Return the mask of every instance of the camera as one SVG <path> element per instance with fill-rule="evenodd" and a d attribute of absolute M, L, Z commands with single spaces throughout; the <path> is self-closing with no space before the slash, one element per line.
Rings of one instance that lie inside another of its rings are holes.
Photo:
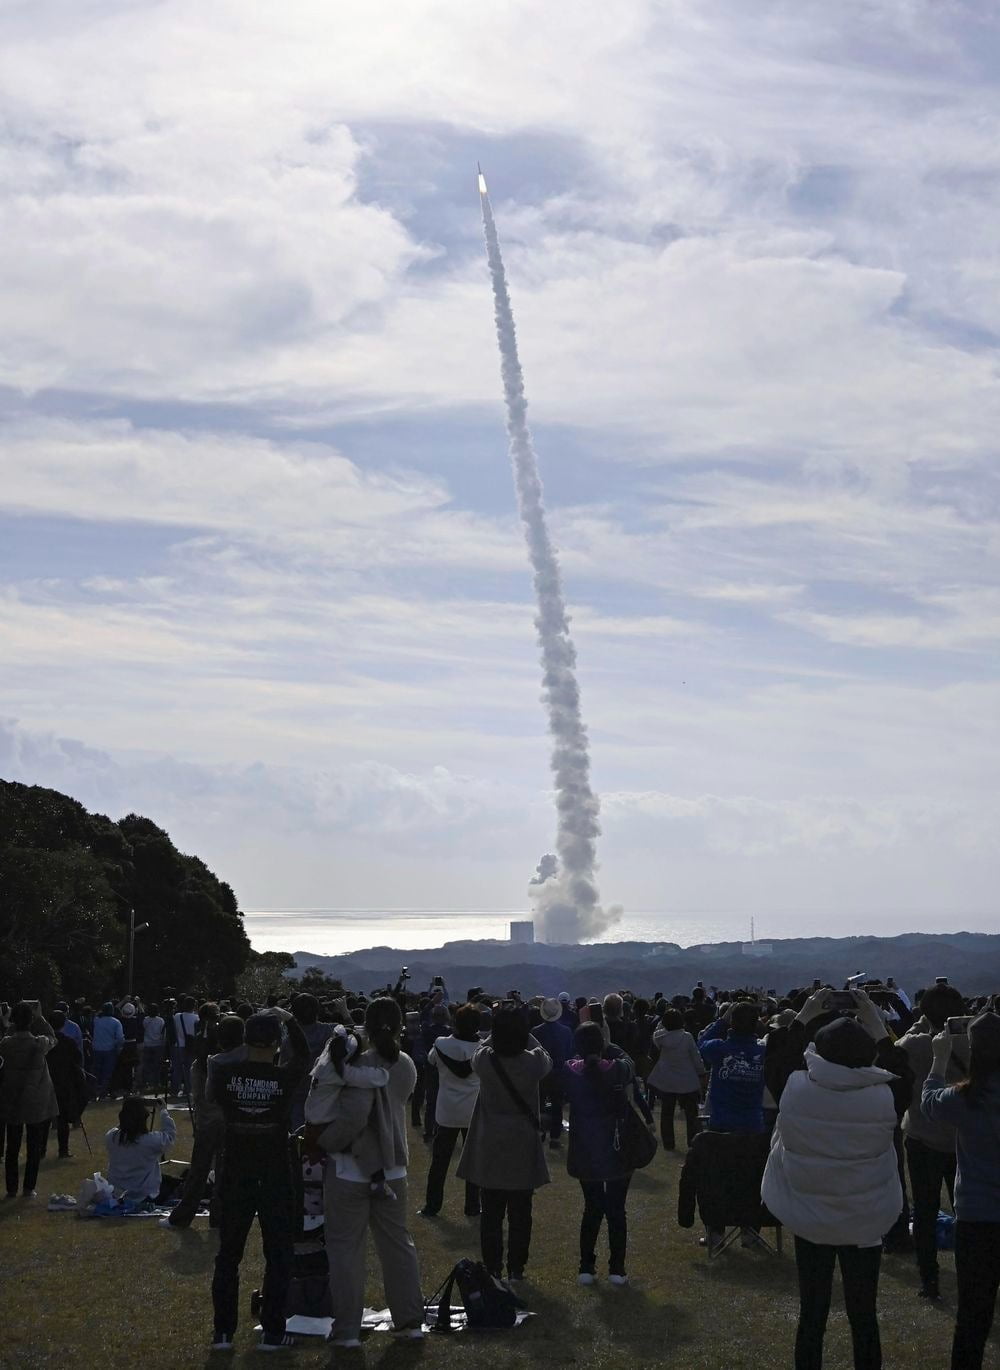
<path fill-rule="evenodd" d="M 971 1019 L 967 1016 L 957 1016 L 955 1017 L 949 1017 L 946 1021 L 946 1028 L 949 1035 L 956 1036 L 968 1036 L 968 1026 Z"/>
<path fill-rule="evenodd" d="M 434 986 L 441 987 L 443 986 L 443 977 L 440 975 L 434 975 L 432 983 Z"/>
<path fill-rule="evenodd" d="M 947 986 L 949 982 L 947 976 L 938 976 L 935 981 L 936 985 L 941 986 Z"/>
<path fill-rule="evenodd" d="M 401 968 L 400 979 L 405 980 L 411 978 L 407 966 L 404 966 Z"/>

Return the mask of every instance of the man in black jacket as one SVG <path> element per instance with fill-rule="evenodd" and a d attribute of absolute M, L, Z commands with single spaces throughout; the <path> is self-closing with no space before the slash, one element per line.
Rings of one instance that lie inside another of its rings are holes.
<path fill-rule="evenodd" d="M 289 1015 L 285 1023 L 290 1057 L 282 1064 L 275 1059 L 281 1040 L 281 1021 L 271 1013 L 251 1015 L 245 1026 L 246 1060 L 226 1062 L 210 1071 L 206 1096 L 222 1110 L 225 1127 L 225 1155 L 220 1198 L 220 1241 L 212 1287 L 215 1330 L 211 1349 L 231 1349 L 238 1319 L 239 1267 L 255 1215 L 261 1228 L 265 1265 L 260 1350 L 283 1350 L 295 1344 L 285 1333 L 285 1304 L 292 1270 L 294 1233 L 296 1221 L 288 1131 L 295 1092 L 309 1066 L 308 1044 L 299 1024 Z"/>

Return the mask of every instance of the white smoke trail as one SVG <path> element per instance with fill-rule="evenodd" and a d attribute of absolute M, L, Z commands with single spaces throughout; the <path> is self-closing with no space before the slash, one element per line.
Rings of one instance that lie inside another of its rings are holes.
<path fill-rule="evenodd" d="M 543 668 L 543 693 L 553 745 L 551 764 L 555 782 L 557 810 L 557 866 L 544 857 L 530 888 L 544 941 L 567 943 L 596 936 L 619 917 L 619 910 L 601 908 L 595 881 L 596 842 L 600 832 L 598 799 L 591 788 L 587 733 L 582 720 L 576 669 L 576 654 L 570 635 L 557 556 L 548 532 L 541 482 L 527 420 L 527 408 L 513 316 L 499 241 L 485 180 L 480 170 L 479 185 L 487 254 L 492 283 L 511 458 L 519 509 L 531 561 L 538 612 L 535 621 Z"/>

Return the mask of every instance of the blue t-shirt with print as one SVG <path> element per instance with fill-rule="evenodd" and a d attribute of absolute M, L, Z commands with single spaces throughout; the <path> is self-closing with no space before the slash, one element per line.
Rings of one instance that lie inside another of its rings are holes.
<path fill-rule="evenodd" d="M 710 1126 L 713 1130 L 750 1133 L 764 1132 L 763 1100 L 764 1082 L 763 1072 L 764 1044 L 753 1036 L 730 1036 L 702 1041 L 698 1048 L 710 1073 L 708 1095 Z"/>

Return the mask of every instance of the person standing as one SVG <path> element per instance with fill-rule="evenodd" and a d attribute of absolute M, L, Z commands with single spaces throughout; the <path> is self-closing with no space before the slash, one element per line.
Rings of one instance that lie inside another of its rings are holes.
<path fill-rule="evenodd" d="M 119 1056 L 124 1045 L 124 1033 L 122 1024 L 115 1014 L 114 1004 L 109 1001 L 104 1003 L 100 1011 L 94 1018 L 92 1031 L 94 1075 L 96 1080 L 95 1091 L 97 1099 L 105 1097 L 109 1092 Z"/>
<path fill-rule="evenodd" d="M 763 1066 L 765 1047 L 759 1036 L 759 1009 L 755 1002 L 737 1002 L 699 1036 L 698 1047 L 705 1066 L 709 1068 L 708 1103 L 711 1130 L 741 1133 L 762 1133 L 765 1129 L 763 1102 L 764 1083 Z"/>
<path fill-rule="evenodd" d="M 210 1071 L 205 1097 L 220 1107 L 224 1120 L 224 1160 L 219 1208 L 220 1240 L 212 1286 L 214 1329 L 212 1350 L 231 1350 L 238 1323 L 239 1268 L 254 1217 L 260 1224 L 265 1264 L 259 1350 L 280 1352 L 295 1345 L 285 1330 L 285 1304 L 292 1271 L 294 1232 L 297 1224 L 288 1132 L 294 1095 L 308 1064 L 308 1046 L 299 1024 L 289 1016 L 286 1026 L 292 1057 L 283 1065 L 275 1060 L 283 1032 L 279 1018 L 261 1012 L 247 1019 L 244 1035 L 246 1059 L 226 1061 Z"/>
<path fill-rule="evenodd" d="M 563 1006 L 558 999 L 545 999 L 538 1010 L 542 1021 L 533 1029 L 534 1036 L 547 1052 L 552 1062 L 552 1069 L 544 1079 L 540 1088 L 540 1094 L 543 1112 L 548 1114 L 549 1150 L 558 1150 L 562 1144 L 564 1096 L 563 1067 L 573 1054 L 573 1032 L 563 1023 Z"/>
<path fill-rule="evenodd" d="M 195 1058 L 196 1039 L 198 1023 L 195 999 L 189 995 L 181 999 L 180 1009 L 173 1014 L 173 1021 L 175 1044 L 175 1058 L 172 1083 L 176 1096 L 183 1089 L 186 1098 L 190 1101 L 191 1093 L 191 1068 Z"/>
<path fill-rule="evenodd" d="M 140 1063 L 140 1087 L 158 1092 L 163 1084 L 163 1067 L 165 1047 L 165 1019 L 160 1015 L 157 1003 L 150 1003 L 142 1023 L 143 1032 Z"/>
<path fill-rule="evenodd" d="M 387 996 L 371 1000 L 365 1012 L 365 1025 L 370 1045 L 355 1061 L 360 1066 L 387 1070 L 389 1082 L 379 1090 L 346 1089 L 341 1092 L 337 1118 L 319 1134 L 319 1144 L 329 1153 L 324 1180 L 325 1237 L 334 1317 L 331 1339 L 335 1348 L 358 1348 L 365 1301 L 367 1236 L 370 1230 L 380 1265 L 386 1299 L 392 1316 L 394 1335 L 405 1340 L 422 1338 L 423 1303 L 416 1250 L 407 1225 L 407 1105 L 417 1077 L 412 1061 L 399 1049 L 403 1018 L 396 999 Z M 380 1169 L 396 1197 L 388 1199 L 374 1192 L 370 1177 Z"/>
<path fill-rule="evenodd" d="M 955 1264 L 958 1286 L 958 1304 L 951 1359 L 952 1370 L 980 1370 L 993 1321 L 1000 1278 L 1000 1016 L 991 1010 L 977 1016 L 968 1026 L 969 1054 L 968 1077 L 955 1086 L 946 1083 L 954 1042 L 947 1030 L 934 1036 L 932 1066 L 923 1086 L 922 1109 L 929 1121 L 951 1124 L 957 1135 Z"/>
<path fill-rule="evenodd" d="M 0 1084 L 0 1115 L 5 1123 L 5 1179 L 8 1200 L 18 1195 L 20 1149 L 24 1139 L 26 1154 L 22 1193 L 24 1198 L 33 1200 L 43 1146 L 51 1119 L 58 1117 L 59 1109 L 46 1058 L 56 1041 L 54 1032 L 35 1005 L 23 1001 L 14 1005 L 10 1017 L 10 1030 L 0 1041 L 0 1055 L 4 1062 L 3 1078 Z"/>
<path fill-rule="evenodd" d="M 920 1296 L 930 1299 L 940 1298 L 937 1244 L 937 1220 L 944 1186 L 953 1205 L 956 1167 L 956 1134 L 952 1124 L 924 1117 L 921 1105 L 924 1084 L 933 1064 L 932 1037 L 944 1028 L 948 1017 L 965 1015 L 965 1001 L 954 987 L 936 985 L 924 992 L 920 1001 L 921 1015 L 897 1044 L 906 1054 L 914 1076 L 910 1101 L 902 1123 L 905 1154 L 910 1177 L 913 1241 L 921 1283 Z M 957 1047 L 949 1061 L 947 1083 L 956 1083 L 968 1074 L 968 1038 L 956 1039 Z"/>
<path fill-rule="evenodd" d="M 851 1018 L 839 1018 L 820 1030 L 805 1052 L 806 1070 L 792 1072 L 784 1088 L 760 1194 L 770 1213 L 794 1235 L 800 1306 L 794 1357 L 795 1370 L 820 1370 L 835 1267 L 839 1261 L 852 1337 L 855 1370 L 880 1370 L 882 1361 L 877 1311 L 877 1297 L 883 1237 L 898 1216 L 902 1200 L 894 1142 L 896 1113 L 889 1072 L 875 1066 L 875 1035 L 883 1026 L 874 1007 L 857 994 L 859 1013 L 871 1017 L 867 1028 Z"/>
<path fill-rule="evenodd" d="M 574 1041 L 577 1054 L 562 1069 L 565 1092 L 569 1102 L 569 1141 L 566 1172 L 581 1183 L 584 1205 L 580 1228 L 580 1257 L 578 1284 L 589 1285 L 596 1283 L 596 1245 L 602 1222 L 607 1221 L 609 1256 L 609 1283 L 621 1286 L 627 1284 L 626 1261 L 627 1237 L 626 1199 L 633 1172 L 625 1164 L 616 1140 L 624 1108 L 632 1106 L 628 1096 L 635 1092 L 636 1078 L 632 1061 L 614 1046 L 606 1046 L 599 1025 L 584 1022 L 576 1031 Z"/>
<path fill-rule="evenodd" d="M 496 1279 L 503 1276 L 503 1224 L 508 1223 L 507 1269 L 510 1280 L 523 1279 L 530 1246 L 534 1190 L 550 1181 L 540 1136 L 538 1085 L 552 1068 L 547 1051 L 530 1035 L 524 1010 L 505 1006 L 494 1012 L 490 1043 L 482 1045 L 473 1058 L 473 1068 L 479 1078 L 480 1088 L 457 1174 L 480 1188 L 481 1213 L 480 1238 L 483 1263 Z"/>
<path fill-rule="evenodd" d="M 56 1095 L 58 1107 L 57 1126 L 58 1155 L 60 1159 L 70 1159 L 69 1140 L 71 1127 L 79 1124 L 87 1099 L 87 1086 L 81 1050 L 72 1036 L 65 1031 L 67 1021 L 63 1010 L 52 1010 L 49 1021 L 56 1034 L 56 1041 L 48 1053 L 46 1062 Z"/>
<path fill-rule="evenodd" d="M 660 1134 L 664 1150 L 674 1151 L 675 1147 L 674 1114 L 679 1103 L 685 1116 L 687 1145 L 689 1149 L 700 1128 L 699 1105 L 706 1077 L 705 1065 L 692 1035 L 683 1028 L 683 1015 L 675 1008 L 667 1006 L 653 1035 L 653 1045 L 659 1054 L 648 1076 L 648 1084 L 660 1099 Z"/>
<path fill-rule="evenodd" d="M 431 1165 L 428 1172 L 424 1207 L 420 1211 L 422 1217 L 436 1217 L 441 1210 L 448 1167 L 458 1138 L 465 1139 L 479 1092 L 479 1079 L 472 1068 L 472 1059 L 479 1049 L 479 1009 L 473 1004 L 464 1004 L 455 1011 L 454 1033 L 437 1039 L 427 1056 L 428 1064 L 438 1072 L 439 1086 L 435 1106 L 435 1125 Z M 480 1197 L 476 1185 L 467 1183 L 465 1188 L 464 1209 L 466 1216 L 477 1216 L 480 1211 Z"/>

